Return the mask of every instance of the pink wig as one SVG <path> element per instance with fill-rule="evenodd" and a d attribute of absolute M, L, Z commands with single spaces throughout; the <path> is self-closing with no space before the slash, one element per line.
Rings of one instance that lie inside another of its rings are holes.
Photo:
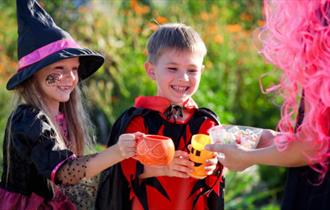
<path fill-rule="evenodd" d="M 270 0 L 264 2 L 265 9 L 266 23 L 261 35 L 263 35 L 263 45 L 262 54 L 272 63 L 283 71 L 280 84 L 281 90 L 284 100 L 281 112 L 281 118 L 278 124 L 278 129 L 286 135 L 275 138 L 275 143 L 280 151 L 285 150 L 290 142 L 295 141 L 310 141 L 317 152 L 315 155 L 307 157 L 310 161 L 320 163 L 316 165 L 310 164 L 313 169 L 320 173 L 321 180 L 328 170 L 330 152 L 329 148 L 330 144 L 330 68 L 330 0 Z M 302 92 L 304 99 L 304 117 L 302 123 L 295 132 L 294 128 L 296 123 L 295 119 L 297 115 Z"/>

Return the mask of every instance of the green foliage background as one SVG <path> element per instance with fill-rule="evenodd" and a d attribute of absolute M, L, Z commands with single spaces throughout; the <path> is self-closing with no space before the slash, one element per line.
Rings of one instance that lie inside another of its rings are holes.
<path fill-rule="evenodd" d="M 111 1 L 101 0 L 79 1 L 59 0 L 45 1 L 40 1 L 54 18 L 58 25 L 67 30 L 81 45 L 89 47 L 102 53 L 106 59 L 105 65 L 91 78 L 85 84 L 89 107 L 98 113 L 103 113 L 107 120 L 102 124 L 111 125 L 123 110 L 132 105 L 136 96 L 141 95 L 153 95 L 155 91 L 155 85 L 146 75 L 143 68 L 146 56 L 145 48 L 148 37 L 157 27 L 156 23 L 181 22 L 192 26 L 200 33 L 208 48 L 208 54 L 205 60 L 206 71 L 203 75 L 200 87 L 194 98 L 201 107 L 207 107 L 215 111 L 220 117 L 222 123 L 239 124 L 274 129 L 279 116 L 279 108 L 274 102 L 279 100 L 273 96 L 262 94 L 259 87 L 259 80 L 261 75 L 272 70 L 272 66 L 268 65 L 258 53 L 258 43 L 255 30 L 263 24 L 262 15 L 262 0 L 162 0 L 117 0 Z M 228 173 L 226 190 L 225 195 L 226 209 L 279 209 L 278 202 L 283 186 L 283 169 L 267 167 L 254 167 L 242 173 Z M 5 86 L 9 76 L 15 72 L 17 59 L 16 52 L 17 29 L 15 15 L 15 1 L 7 0 L 0 0 L 0 90 L 0 136 L 4 135 L 5 124 L 11 110 L 10 99 L 10 92 L 6 91 Z M 266 87 L 276 82 L 277 77 L 274 72 L 261 81 Z"/>

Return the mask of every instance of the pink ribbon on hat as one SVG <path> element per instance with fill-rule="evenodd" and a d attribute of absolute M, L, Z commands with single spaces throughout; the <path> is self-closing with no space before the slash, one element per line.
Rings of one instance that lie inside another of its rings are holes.
<path fill-rule="evenodd" d="M 22 70 L 25 67 L 37 62 L 54 53 L 61 50 L 69 48 L 81 48 L 73 39 L 69 38 L 68 39 L 64 39 L 53 42 L 46 45 L 33 51 L 20 59 L 18 63 L 19 69 L 18 67 L 18 72 Z"/>

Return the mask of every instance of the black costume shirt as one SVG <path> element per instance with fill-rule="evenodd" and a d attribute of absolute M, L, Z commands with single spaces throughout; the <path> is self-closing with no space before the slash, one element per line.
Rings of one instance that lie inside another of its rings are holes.
<path fill-rule="evenodd" d="M 8 122 L 6 129 L 3 147 L 3 158 L 4 156 L 3 172 L 1 182 L 1 187 L 8 191 L 22 194 L 28 196 L 33 192 L 49 201 L 54 197 L 54 183 L 51 181 L 52 171 L 54 175 L 56 166 L 74 154 L 58 143 L 56 139 L 56 135 L 54 131 L 43 112 L 36 108 L 28 105 L 20 105 L 12 115 L 11 126 Z M 9 133 L 11 137 L 9 144 L 7 143 Z"/>
<path fill-rule="evenodd" d="M 318 180 L 320 174 L 313 170 L 310 166 L 306 166 L 293 168 L 289 168 L 287 174 L 287 179 L 285 188 L 284 197 L 281 208 L 283 210 L 330 210 L 330 174 L 329 172 L 330 164 L 328 170 L 321 184 Z M 330 109 L 324 112 L 325 116 L 324 120 L 328 119 L 329 120 L 320 123 L 323 129 L 322 130 L 330 137 Z M 304 116 L 304 103 L 303 98 L 300 106 L 299 113 L 297 123 L 297 128 L 302 123 Z"/>

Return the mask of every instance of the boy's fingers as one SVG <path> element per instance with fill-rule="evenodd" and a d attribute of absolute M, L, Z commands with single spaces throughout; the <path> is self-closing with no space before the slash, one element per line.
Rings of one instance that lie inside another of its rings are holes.
<path fill-rule="evenodd" d="M 180 172 L 191 173 L 193 170 L 184 166 L 176 166 L 174 170 L 178 172 Z"/>
<path fill-rule="evenodd" d="M 173 176 L 181 178 L 189 178 L 189 175 L 188 174 L 177 171 L 175 172 L 174 172 Z"/>
<path fill-rule="evenodd" d="M 188 159 L 185 159 L 181 158 L 177 160 L 176 163 L 176 164 L 188 166 L 193 166 L 194 165 L 193 162 Z"/>
<path fill-rule="evenodd" d="M 216 165 L 218 161 L 218 159 L 217 158 L 214 158 L 206 160 L 206 165 Z"/>
<path fill-rule="evenodd" d="M 213 165 L 211 166 L 205 166 L 205 168 L 204 168 L 206 172 L 207 172 L 215 170 L 216 167 Z"/>
<path fill-rule="evenodd" d="M 188 146 L 188 150 L 190 151 L 192 147 L 192 145 L 190 143 Z"/>
<path fill-rule="evenodd" d="M 175 153 L 175 157 L 181 158 L 185 158 L 189 156 L 190 155 L 186 152 L 185 151 L 177 150 Z"/>
<path fill-rule="evenodd" d="M 132 134 L 133 136 L 134 141 L 135 139 L 138 140 L 142 140 L 145 134 L 140 132 L 136 132 Z"/>
<path fill-rule="evenodd" d="M 125 144 L 127 144 L 126 142 L 135 142 L 133 143 L 137 142 L 135 140 L 136 138 L 134 134 L 126 133 L 127 134 L 122 134 L 119 139 L 119 141 L 125 142 Z"/>

